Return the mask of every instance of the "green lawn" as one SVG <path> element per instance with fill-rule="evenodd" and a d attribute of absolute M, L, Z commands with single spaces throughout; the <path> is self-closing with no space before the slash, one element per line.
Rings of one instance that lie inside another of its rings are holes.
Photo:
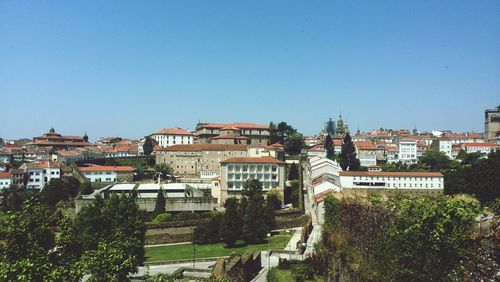
<path fill-rule="evenodd" d="M 273 268 L 273 270 L 276 274 L 276 278 L 278 278 L 278 281 L 281 282 L 285 282 L 294 281 L 294 278 L 291 270 L 286 270 L 275 268 Z M 318 276 L 314 277 L 314 280 L 304 280 L 306 281 L 310 281 L 321 282 L 325 281 L 320 277 L 316 277 Z"/>
<path fill-rule="evenodd" d="M 196 246 L 196 258 L 203 258 L 228 256 L 232 254 L 239 254 L 252 253 L 256 251 L 266 250 L 269 248 L 267 243 L 252 245 L 245 245 L 241 242 L 238 243 L 241 245 L 231 248 L 227 248 L 224 243 L 209 244 Z M 146 261 L 148 262 L 172 260 L 189 259 L 193 258 L 193 244 L 183 244 L 177 245 L 151 247 L 146 247 Z M 289 232 L 291 233 L 280 232 L 282 233 L 271 236 L 269 243 L 269 247 L 272 250 L 283 250 L 285 245 L 290 239 L 294 231 Z"/>

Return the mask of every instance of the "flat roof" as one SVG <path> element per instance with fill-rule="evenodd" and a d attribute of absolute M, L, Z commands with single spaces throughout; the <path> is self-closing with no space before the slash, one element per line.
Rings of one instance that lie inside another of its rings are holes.
<path fill-rule="evenodd" d="M 116 184 L 108 190 L 113 191 L 118 191 L 116 190 L 125 191 L 125 190 L 128 191 L 133 190 L 136 185 L 137 184 Z"/>

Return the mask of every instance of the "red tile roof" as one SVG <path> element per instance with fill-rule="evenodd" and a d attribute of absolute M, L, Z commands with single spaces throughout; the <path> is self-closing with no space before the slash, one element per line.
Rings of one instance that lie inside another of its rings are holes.
<path fill-rule="evenodd" d="M 243 136 L 237 136 L 226 134 L 222 135 L 221 135 L 211 138 L 212 139 L 216 139 L 214 140 L 221 139 L 236 139 L 243 140 L 247 140 L 250 138 Z"/>
<path fill-rule="evenodd" d="M 37 169 L 54 168 L 60 168 L 60 167 L 59 163 L 55 162 L 50 162 L 47 160 L 39 160 L 39 161 L 31 163 L 26 163 L 26 167 L 29 169 Z"/>
<path fill-rule="evenodd" d="M 136 169 L 134 167 L 130 166 L 92 166 L 90 167 L 82 167 L 78 169 L 83 172 L 99 172 L 104 171 L 109 172 L 113 171 L 120 172 L 132 172 Z"/>
<path fill-rule="evenodd" d="M 376 172 L 356 171 L 340 171 L 339 174 L 341 176 L 373 176 L 378 177 L 376 176 L 385 177 L 399 177 L 403 176 L 416 177 L 442 177 L 443 175 L 439 172 Z"/>
<path fill-rule="evenodd" d="M 183 144 L 185 145 L 180 144 L 164 148 L 161 148 L 157 151 L 247 151 L 247 145 L 241 144 Z"/>
<path fill-rule="evenodd" d="M 1 172 L 0 175 L 0 179 L 4 179 L 11 178 L 11 173 L 9 172 Z"/>
<path fill-rule="evenodd" d="M 176 135 L 194 135 L 194 133 L 182 128 L 164 128 L 166 129 L 161 129 L 154 133 L 155 134 L 159 134 Z"/>
<path fill-rule="evenodd" d="M 354 143 L 356 144 L 355 145 L 358 149 L 359 150 L 375 150 L 377 149 L 376 146 L 369 141 L 358 141 Z"/>
<path fill-rule="evenodd" d="M 260 125 L 253 123 L 246 123 L 239 122 L 235 123 L 229 124 L 224 124 L 212 123 L 201 125 L 200 128 L 216 128 L 221 129 L 228 126 L 232 126 L 237 128 L 240 129 L 269 129 L 269 126 L 267 125 Z"/>
<path fill-rule="evenodd" d="M 221 164 L 230 163 L 256 163 L 277 164 L 284 164 L 286 163 L 273 157 L 267 156 L 263 157 L 240 157 L 230 158 L 226 160 L 221 162 Z"/>

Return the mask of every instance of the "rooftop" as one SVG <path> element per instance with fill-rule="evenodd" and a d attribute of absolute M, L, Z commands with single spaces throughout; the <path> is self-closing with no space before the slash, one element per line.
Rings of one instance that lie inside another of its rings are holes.
<path fill-rule="evenodd" d="M 284 164 L 286 163 L 273 157 L 267 156 L 263 156 L 265 157 L 240 157 L 230 158 L 226 160 L 221 162 L 222 164 L 227 163 L 255 163 L 276 164 Z"/>

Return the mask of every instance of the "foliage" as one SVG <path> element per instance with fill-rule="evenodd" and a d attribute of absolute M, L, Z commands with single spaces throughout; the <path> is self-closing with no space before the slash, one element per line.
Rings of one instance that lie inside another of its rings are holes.
<path fill-rule="evenodd" d="M 38 201 L 40 198 L 40 194 L 36 192 L 28 190 L 24 188 L 8 188 L 0 190 L 0 211 L 7 212 L 17 212 L 21 211 L 23 207 L 23 203 L 28 200 L 34 200 Z"/>
<path fill-rule="evenodd" d="M 327 195 L 327 196 L 324 201 L 324 214 L 325 224 L 329 225 L 333 228 L 337 227 L 339 223 L 340 213 L 340 202 L 338 199 L 331 195 Z"/>
<path fill-rule="evenodd" d="M 289 172 L 288 175 L 288 180 L 294 180 L 299 179 L 299 172 L 297 164 L 293 163 L 290 166 Z"/>
<path fill-rule="evenodd" d="M 286 154 L 291 155 L 298 155 L 301 153 L 302 149 L 306 147 L 304 139 L 302 135 L 297 133 L 290 136 L 286 137 L 284 144 L 284 150 Z"/>
<path fill-rule="evenodd" d="M 272 121 L 270 124 L 270 144 L 279 143 L 283 145 L 285 144 L 285 142 L 286 138 L 293 135 L 297 133 L 297 130 L 292 127 L 292 126 L 287 124 L 287 123 L 283 121 L 275 125 Z"/>
<path fill-rule="evenodd" d="M 332 138 L 333 137 L 329 134 L 328 134 L 325 139 L 325 142 L 324 147 L 326 151 L 326 157 L 331 160 L 335 160 L 335 155 L 334 144 Z"/>
<path fill-rule="evenodd" d="M 182 281 L 183 277 L 181 273 L 171 274 L 165 274 L 161 273 L 153 276 L 149 276 L 144 279 L 145 282 L 173 282 Z"/>
<path fill-rule="evenodd" d="M 223 242 L 229 246 L 233 246 L 236 241 L 240 238 L 242 230 L 242 216 L 239 211 L 239 204 L 238 199 L 234 198 L 230 198 L 225 201 L 224 205 L 225 211 L 223 218 L 221 230 L 221 235 Z"/>
<path fill-rule="evenodd" d="M 93 191 L 91 183 L 89 181 L 85 181 L 79 185 L 79 193 L 81 193 L 83 195 L 88 195 L 92 193 Z"/>
<path fill-rule="evenodd" d="M 64 178 L 55 178 L 51 179 L 49 183 L 42 189 L 41 194 L 43 200 L 48 206 L 55 207 L 58 202 L 67 200 L 70 198 L 74 198 L 78 193 L 80 183 L 73 177 L 66 177 Z"/>
<path fill-rule="evenodd" d="M 159 163 L 161 164 L 156 164 L 154 168 L 156 173 L 161 173 L 163 178 L 165 178 L 170 175 L 173 175 L 174 173 L 172 167 L 165 163 Z"/>
<path fill-rule="evenodd" d="M 500 189 L 498 189 L 500 181 L 500 151 L 489 153 L 488 158 L 478 160 L 470 165 L 447 171 L 444 175 L 444 192 L 447 194 L 460 194 L 464 193 L 474 195 L 483 204 L 493 201 L 500 196 Z"/>
<path fill-rule="evenodd" d="M 154 146 L 158 145 L 157 144 L 157 142 L 149 136 L 147 136 L 145 141 L 143 145 L 143 149 L 144 155 L 150 155 L 153 151 Z"/>
<path fill-rule="evenodd" d="M 299 204 L 299 193 L 301 192 L 300 189 L 300 184 L 299 180 L 294 180 L 292 181 L 291 182 L 290 187 L 285 189 L 285 198 L 287 198 L 290 200 L 289 201 L 285 203 L 292 203 L 292 204 L 294 208 L 298 208 Z"/>
<path fill-rule="evenodd" d="M 427 150 L 418 160 L 419 164 L 428 167 L 430 171 L 437 171 L 445 169 L 447 169 L 450 167 L 451 161 L 445 153 L 433 150 Z"/>
<path fill-rule="evenodd" d="M 271 231 L 273 222 L 273 218 L 271 218 L 274 214 L 266 207 L 264 198 L 262 194 L 262 185 L 258 180 L 252 179 L 246 181 L 243 193 L 248 202 L 243 215 L 243 221 L 242 238 L 245 242 L 249 243 L 262 242 L 266 236 L 267 233 Z"/>
<path fill-rule="evenodd" d="M 500 196 L 493 201 L 487 204 L 487 205 L 496 215 L 500 215 Z"/>
<path fill-rule="evenodd" d="M 223 217 L 221 213 L 217 213 L 214 217 L 212 217 L 208 223 L 202 224 L 195 227 L 193 234 L 193 242 L 197 244 L 210 244 L 219 242 L 221 237 L 220 233 Z"/>
<path fill-rule="evenodd" d="M 276 190 L 278 189 L 270 189 L 266 194 L 266 205 L 272 210 L 280 210 L 281 208 L 282 201 L 282 197 L 280 193 Z"/>
<path fill-rule="evenodd" d="M 325 131 L 327 132 L 329 136 L 331 136 L 335 135 L 335 122 L 331 119 L 333 118 L 329 118 L 329 119 L 326 123 L 325 127 Z"/>
<path fill-rule="evenodd" d="M 159 214 L 155 217 L 154 218 L 151 222 L 156 223 L 170 222 L 172 219 L 172 214 L 168 213 L 163 213 Z"/>
<path fill-rule="evenodd" d="M 152 218 L 156 218 L 158 215 L 163 214 L 165 213 L 165 209 L 166 201 L 163 190 L 161 187 L 157 194 L 154 211 L 153 210 Z"/>
<path fill-rule="evenodd" d="M 360 169 L 360 164 L 359 159 L 357 159 L 355 148 L 350 135 L 347 132 L 343 140 L 342 148 L 340 156 L 340 164 L 341 168 L 345 171 L 346 170 L 355 171 Z"/>

